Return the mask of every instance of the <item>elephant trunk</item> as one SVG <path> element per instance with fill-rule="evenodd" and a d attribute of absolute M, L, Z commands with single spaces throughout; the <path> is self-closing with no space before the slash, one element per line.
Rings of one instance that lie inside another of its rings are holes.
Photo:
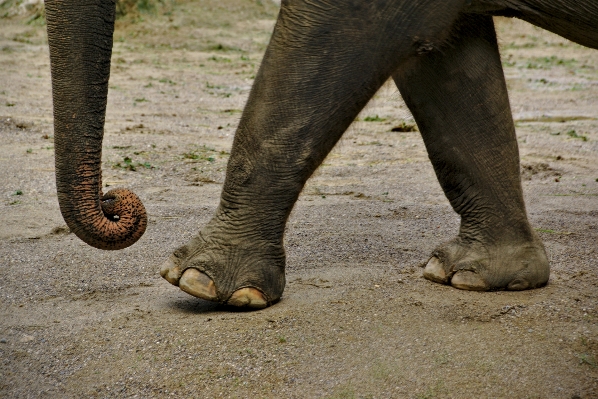
<path fill-rule="evenodd" d="M 61 212 L 68 226 L 77 236 L 90 245 L 100 249 L 115 250 L 130 246 L 142 236 L 147 224 L 147 216 L 143 205 L 135 194 L 125 189 L 112 190 L 102 195 L 101 156 L 115 15 L 115 2 L 111 0 L 45 0 L 50 55 L 54 112 L 54 133 L 57 194 Z"/>

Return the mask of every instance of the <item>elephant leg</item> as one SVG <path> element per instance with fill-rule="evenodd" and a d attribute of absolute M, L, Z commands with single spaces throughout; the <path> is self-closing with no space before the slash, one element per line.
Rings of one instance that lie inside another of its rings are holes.
<path fill-rule="evenodd" d="M 286 221 L 306 181 L 323 160 L 371 97 L 401 64 L 421 50 L 440 43 L 456 19 L 463 0 L 432 0 L 416 2 L 405 0 L 391 2 L 380 0 L 364 1 L 342 0 L 313 2 L 304 0 L 283 1 L 277 23 L 235 135 L 225 181 L 217 214 L 195 238 L 175 251 L 161 269 L 161 275 L 171 283 L 197 297 L 238 306 L 260 308 L 277 301 L 282 294 L 285 282 L 283 237 Z"/>
<path fill-rule="evenodd" d="M 469 290 L 522 290 L 545 285 L 549 277 L 549 265 L 544 247 L 528 222 L 520 180 L 518 147 L 492 17 L 479 15 L 463 15 L 455 25 L 450 43 L 440 51 L 435 51 L 413 59 L 393 74 L 395 82 L 418 124 L 430 158 L 440 183 L 453 208 L 461 217 L 460 231 L 457 238 L 435 249 L 424 271 L 424 276 L 430 280 Z"/>

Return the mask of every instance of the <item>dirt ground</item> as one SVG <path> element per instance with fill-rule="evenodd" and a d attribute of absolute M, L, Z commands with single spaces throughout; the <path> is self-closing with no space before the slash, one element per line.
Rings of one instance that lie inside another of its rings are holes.
<path fill-rule="evenodd" d="M 530 218 L 546 245 L 553 269 L 547 287 L 526 292 L 465 292 L 423 280 L 421 268 L 436 245 L 456 235 L 459 221 L 438 185 L 418 131 L 400 132 L 414 123 L 397 90 L 390 83 L 383 87 L 309 182 L 291 216 L 286 234 L 288 284 L 281 303 L 259 312 L 237 312 L 187 295 L 158 276 L 159 265 L 210 218 L 217 204 L 234 131 L 274 23 L 277 7 L 270 3 L 230 0 L 187 2 L 119 22 L 116 33 L 108 105 L 103 169 L 105 185 L 130 187 L 143 199 L 151 222 L 140 242 L 123 251 L 107 252 L 91 248 L 69 233 L 58 211 L 53 170 L 53 133 L 48 51 L 44 26 L 18 19 L 0 19 L 0 398 L 241 398 L 598 398 L 598 53 L 516 20 L 496 20 L 521 151 L 523 184 Z"/>

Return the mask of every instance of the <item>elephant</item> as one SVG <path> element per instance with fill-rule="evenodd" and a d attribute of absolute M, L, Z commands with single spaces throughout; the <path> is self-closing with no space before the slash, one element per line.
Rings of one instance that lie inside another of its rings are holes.
<path fill-rule="evenodd" d="M 377 90 L 391 77 L 416 120 L 439 183 L 461 222 L 457 237 L 433 251 L 423 271 L 424 278 L 460 289 L 481 291 L 534 289 L 548 283 L 550 268 L 545 248 L 529 222 L 522 191 L 517 140 L 492 16 L 517 17 L 587 47 L 598 48 L 598 1 L 589 0 L 282 0 L 278 19 L 237 128 L 216 213 L 195 237 L 174 251 L 161 268 L 161 277 L 195 297 L 236 307 L 260 309 L 278 302 L 285 287 L 284 230 L 288 217 L 307 179 L 311 176 Z M 115 15 L 115 0 L 45 0 L 53 92 L 57 189 L 60 209 L 69 228 L 82 240 L 97 248 L 115 250 L 130 246 L 142 235 L 148 222 L 142 203 L 134 193 L 122 188 L 102 194 L 101 153 Z"/>

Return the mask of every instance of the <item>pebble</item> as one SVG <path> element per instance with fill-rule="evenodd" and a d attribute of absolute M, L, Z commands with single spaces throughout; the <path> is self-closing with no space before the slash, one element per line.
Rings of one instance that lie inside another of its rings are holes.
<path fill-rule="evenodd" d="M 30 335 L 24 334 L 20 340 L 21 343 L 27 343 L 32 341 L 36 338 L 35 337 Z"/>
<path fill-rule="evenodd" d="M 0 338 L 0 343 L 7 343 L 7 340 L 3 338 L 1 340 Z"/>

